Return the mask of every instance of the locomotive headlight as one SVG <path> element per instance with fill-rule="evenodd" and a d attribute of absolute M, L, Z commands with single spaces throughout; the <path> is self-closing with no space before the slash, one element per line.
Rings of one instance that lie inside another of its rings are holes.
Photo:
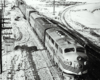
<path fill-rule="evenodd" d="M 75 61 L 74 66 L 75 68 L 79 68 L 81 66 L 76 62 Z"/>
<path fill-rule="evenodd" d="M 85 61 L 84 64 L 85 65 L 88 63 Z"/>
<path fill-rule="evenodd" d="M 77 74 L 81 75 L 83 73 L 80 72 Z"/>
<path fill-rule="evenodd" d="M 79 57 L 78 59 L 80 62 L 81 58 L 81 57 Z"/>

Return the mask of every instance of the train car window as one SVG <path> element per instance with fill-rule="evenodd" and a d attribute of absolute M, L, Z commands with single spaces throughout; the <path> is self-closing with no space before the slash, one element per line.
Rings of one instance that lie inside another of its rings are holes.
<path fill-rule="evenodd" d="M 58 50 L 58 46 L 55 42 L 55 46 Z"/>
<path fill-rule="evenodd" d="M 77 47 L 76 50 L 78 52 L 83 52 L 84 54 L 85 51 L 83 47 Z"/>
<path fill-rule="evenodd" d="M 54 45 L 54 40 L 52 39 L 51 40 L 51 41 Z"/>
<path fill-rule="evenodd" d="M 51 39 L 49 35 L 49 41 Z"/>
<path fill-rule="evenodd" d="M 70 52 L 74 52 L 76 50 L 73 48 L 66 48 L 64 51 L 65 53 Z"/>

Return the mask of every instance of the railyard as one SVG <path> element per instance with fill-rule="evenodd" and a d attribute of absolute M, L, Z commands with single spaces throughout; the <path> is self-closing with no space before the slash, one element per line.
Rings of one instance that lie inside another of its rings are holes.
<path fill-rule="evenodd" d="M 14 39 L 13 45 L 9 43 L 8 45 L 4 40 L 2 40 L 2 74 L 0 74 L 0 80 L 94 80 L 89 74 L 83 75 L 79 77 L 80 76 L 67 75 L 69 74 L 62 75 L 62 71 L 61 70 L 57 65 L 50 55 L 50 54 L 47 49 L 43 46 L 43 44 L 40 40 L 38 36 L 34 31 L 32 27 L 25 17 L 22 13 L 18 7 L 14 7 L 11 5 L 7 5 L 9 6 L 5 8 L 4 17 L 6 18 L 10 18 L 10 24 L 4 24 L 5 27 L 12 27 L 12 29 L 7 31 L 9 32 L 7 33 L 12 32 L 12 35 L 9 37 L 12 37 L 12 42 Z M 65 14 L 64 12 L 62 15 L 62 18 L 64 18 Z M 6 31 L 2 32 L 4 33 L 8 32 Z M 90 68 L 90 70 L 90 74 L 92 71 Z M 57 23 L 55 20 L 54 22 L 57 24 Z M 4 35 L 7 37 L 8 37 L 8 35 Z M 3 39 L 4 39 L 3 35 L 2 34 Z M 93 62 L 92 61 L 90 58 L 91 62 Z M 97 60 L 96 58 L 95 62 Z M 94 66 L 93 70 L 95 68 Z M 91 50 L 90 53 L 91 55 Z M 90 43 L 89 45 L 91 45 Z M 91 58 L 91 56 L 89 57 Z M 66 20 L 67 22 L 67 19 Z M 81 40 L 81 37 L 80 38 Z"/>

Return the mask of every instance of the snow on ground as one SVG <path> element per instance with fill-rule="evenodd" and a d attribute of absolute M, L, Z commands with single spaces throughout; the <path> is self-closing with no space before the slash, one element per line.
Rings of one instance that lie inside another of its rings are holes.
<path fill-rule="evenodd" d="M 2 65 L 3 67 L 2 66 L 3 69 L 1 70 L 6 71 L 8 69 L 10 69 L 11 65 L 11 61 L 14 56 L 13 52 L 11 53 L 6 54 L 8 53 L 5 54 L 7 55 L 3 55 L 2 60 Z"/>
<path fill-rule="evenodd" d="M 2 80 L 7 80 L 8 72 L 9 71 L 13 70 L 17 70 L 18 68 L 18 66 L 22 59 L 21 51 L 20 50 L 18 51 L 14 51 L 7 53 L 6 54 L 2 56 L 2 62 L 3 60 L 2 65 L 3 71 L 2 76 Z M 20 76 L 21 76 L 23 76 L 18 79 L 14 79 L 16 80 L 20 80 L 21 79 L 21 80 L 25 80 L 23 79 L 22 78 L 23 77 L 24 77 L 26 77 L 21 75 L 24 75 L 22 74 L 21 73 L 23 73 L 21 70 L 21 72 L 17 72 L 15 73 L 16 75 L 20 73 Z M 16 77 L 19 78 L 17 75 Z M 14 68 L 13 66 L 14 64 Z M 13 73 L 13 75 L 14 75 L 14 74 Z"/>
<path fill-rule="evenodd" d="M 100 7 L 99 10 L 94 11 L 93 14 L 98 21 L 100 21 L 100 15 L 99 17 L 100 13 Z"/>
<path fill-rule="evenodd" d="M 96 3 L 100 2 L 100 0 L 65 0 L 67 1 L 71 1 L 82 2 L 92 3 Z"/>
<path fill-rule="evenodd" d="M 19 70 L 21 71 L 16 72 L 14 76 L 14 80 L 25 80 L 25 75 L 23 74 L 25 74 L 23 70 Z M 20 75 L 19 76 L 19 74 L 20 74 Z"/>
<path fill-rule="evenodd" d="M 21 63 L 23 67 L 24 63 L 23 65 L 22 60 L 23 59 L 21 53 L 21 51 L 20 50 L 14 51 L 14 50 L 10 52 L 3 51 L 2 60 L 3 61 L 2 64 L 3 71 L 2 76 L 2 80 L 7 80 L 7 76 L 13 76 L 12 79 L 15 80 L 25 80 L 24 72 L 25 71 L 21 70 L 17 72 L 15 71 L 18 69 L 18 65 Z M 6 17 L 12 18 L 11 19 L 11 24 L 10 28 L 12 26 L 13 28 L 16 27 L 12 25 L 15 25 L 13 24 L 15 16 L 14 18 L 15 13 L 16 15 L 15 11 L 12 10 L 12 11 L 7 10 L 7 12 L 5 12 Z M 18 23 L 17 24 L 16 22 L 17 26 L 21 27 L 20 26 L 24 27 L 22 25 L 18 25 Z M 16 73 L 14 75 L 12 72 L 12 70 Z M 8 74 L 8 70 L 9 72 L 10 70 L 11 74 Z M 12 13 L 7 15 L 6 16 L 7 13 Z M 17 30 L 12 29 L 15 31 Z M 25 28 L 24 30 L 26 30 Z M 26 34 L 25 32 L 24 34 Z M 16 11 L 17 13 L 17 10 Z M 18 34 L 17 35 L 18 37 Z M 13 79 L 14 78 L 16 79 Z"/>
<path fill-rule="evenodd" d="M 100 20 L 100 16 L 98 15 L 100 12 L 100 10 L 97 11 L 97 10 L 93 12 L 92 11 L 96 9 L 100 9 L 100 3 L 96 4 L 92 4 L 84 5 L 78 7 L 78 6 L 72 9 L 75 11 L 71 12 L 70 13 L 71 19 L 75 22 L 77 22 L 86 26 L 86 27 L 93 28 L 100 28 L 100 22 L 99 24 Z M 86 11 L 82 10 L 85 9 L 88 9 Z M 83 7 L 83 9 L 82 8 L 80 7 Z M 78 11 L 79 10 L 81 11 Z M 96 12 L 96 13 L 95 14 L 95 12 Z M 96 17 L 95 18 L 95 16 L 96 16 Z"/>
<path fill-rule="evenodd" d="M 42 14 L 48 17 L 52 18 L 58 21 L 59 21 L 59 16 L 60 18 L 59 14 L 63 9 L 65 6 L 55 6 L 55 14 L 55 16 L 53 12 L 54 12 L 53 10 L 54 8 L 52 5 L 48 4 L 44 1 L 44 2 L 36 0 L 32 1 L 34 0 L 28 0 L 30 1 L 25 0 L 25 1 L 27 4 L 28 5 L 32 6 L 34 8 Z M 56 19 L 55 18 L 56 16 Z"/>
<path fill-rule="evenodd" d="M 53 80 L 51 73 L 50 73 L 45 61 L 45 60 L 42 55 L 40 50 L 39 52 L 38 50 L 38 52 L 33 53 L 33 61 L 35 62 L 37 70 L 38 70 L 38 74 L 39 74 L 41 80 Z M 42 63 L 42 64 L 41 65 L 41 63 Z"/>
<path fill-rule="evenodd" d="M 91 41 L 98 46 L 100 46 L 100 37 L 98 37 L 94 35 L 92 35 L 90 31 L 91 31 L 91 30 L 95 32 L 99 35 L 100 34 L 98 30 L 100 30 L 100 19 L 99 21 L 100 17 L 99 15 L 100 9 L 100 3 L 95 3 L 97 4 L 86 4 L 86 6 L 84 5 L 77 6 L 73 7 L 69 10 L 66 9 L 65 13 L 64 11 L 63 14 L 63 21 L 66 26 L 66 22 L 73 28 L 77 31 L 83 35 Z M 89 29 L 86 29 L 87 28 Z"/>

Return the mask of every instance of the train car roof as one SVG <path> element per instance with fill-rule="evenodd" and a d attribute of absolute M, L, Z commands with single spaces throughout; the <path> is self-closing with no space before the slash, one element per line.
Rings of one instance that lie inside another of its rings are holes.
<path fill-rule="evenodd" d="M 64 48 L 72 48 L 74 46 L 82 46 L 74 41 L 76 40 L 73 40 L 70 36 L 65 34 L 62 30 L 55 28 L 51 28 L 53 29 L 49 29 L 46 31 L 50 36 L 58 45 L 59 47 Z"/>
<path fill-rule="evenodd" d="M 26 10 L 35 11 L 37 10 L 31 6 L 28 5 L 26 9 Z"/>
<path fill-rule="evenodd" d="M 33 8 L 27 7 L 29 8 L 26 8 L 27 11 L 37 11 Z"/>
<path fill-rule="evenodd" d="M 49 20 L 43 17 L 39 17 L 35 19 L 37 20 L 35 21 L 37 21 L 43 25 L 48 24 L 52 24 Z"/>
<path fill-rule="evenodd" d="M 40 15 L 36 12 L 34 12 L 29 15 L 32 16 L 35 20 L 37 18 L 44 17 Z"/>
<path fill-rule="evenodd" d="M 37 24 L 42 25 L 40 27 L 43 31 L 49 29 L 53 27 L 58 27 L 56 25 L 52 23 L 47 19 L 43 17 L 38 17 L 40 18 L 36 18 Z"/>

